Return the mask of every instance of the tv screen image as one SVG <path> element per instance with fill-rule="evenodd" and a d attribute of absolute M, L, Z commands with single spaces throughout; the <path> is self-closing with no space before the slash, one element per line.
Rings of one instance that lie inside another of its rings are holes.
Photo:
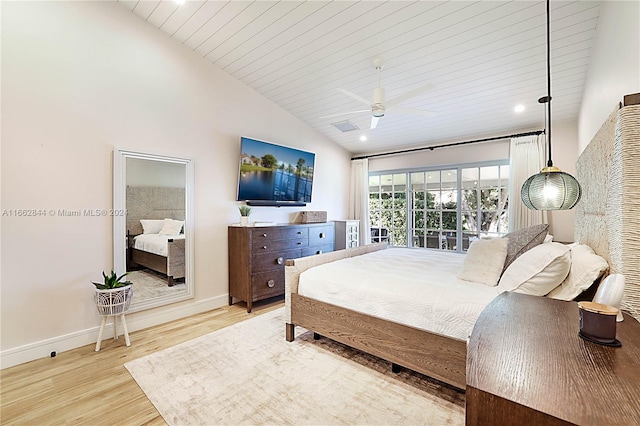
<path fill-rule="evenodd" d="M 241 152 L 239 169 L 238 190 L 237 200 L 251 202 L 255 204 L 276 205 L 291 203 L 301 204 L 311 202 L 315 157 L 314 153 L 274 144 L 245 137 L 241 137 Z"/>

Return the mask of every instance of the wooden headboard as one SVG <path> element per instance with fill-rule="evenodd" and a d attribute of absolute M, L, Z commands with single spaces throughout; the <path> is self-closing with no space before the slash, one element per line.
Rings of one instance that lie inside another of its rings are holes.
<path fill-rule="evenodd" d="M 127 219 L 126 218 L 127 231 L 133 235 L 142 233 L 142 227 L 139 219 L 166 219 L 185 220 L 185 188 L 161 187 L 135 186 L 127 186 L 126 193 Z"/>
<path fill-rule="evenodd" d="M 625 104 L 617 107 L 579 157 L 576 166 L 577 171 L 576 176 L 581 185 L 583 192 L 582 198 L 576 208 L 574 241 L 590 245 L 595 252 L 606 259 L 610 266 L 610 273 L 625 274 L 625 290 L 621 308 L 629 312 L 640 321 L 640 167 L 638 163 L 640 159 L 640 95 L 625 96 Z"/>

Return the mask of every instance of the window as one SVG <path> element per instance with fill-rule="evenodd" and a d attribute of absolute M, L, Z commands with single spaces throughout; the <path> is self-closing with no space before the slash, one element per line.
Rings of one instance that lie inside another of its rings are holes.
<path fill-rule="evenodd" d="M 370 175 L 369 180 L 369 207 L 371 226 L 372 242 L 378 242 L 388 240 L 391 245 L 400 246 L 407 246 L 407 228 L 406 224 L 407 214 L 407 204 L 406 200 L 407 186 L 407 173 L 400 173 L 398 174 L 392 174 Z"/>
<path fill-rule="evenodd" d="M 369 179 L 369 206 L 371 222 L 372 242 L 388 240 L 392 246 L 417 247 L 456 251 L 466 251 L 473 240 L 483 236 L 498 236 L 508 233 L 508 167 L 506 160 L 490 164 L 453 166 L 441 169 L 429 169 L 371 173 Z"/>

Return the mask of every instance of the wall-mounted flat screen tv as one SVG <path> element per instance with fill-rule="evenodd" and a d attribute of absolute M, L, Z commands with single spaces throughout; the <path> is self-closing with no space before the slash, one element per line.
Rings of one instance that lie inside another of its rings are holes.
<path fill-rule="evenodd" d="M 244 201 L 251 205 L 272 205 L 276 206 L 287 205 L 302 206 L 311 201 L 314 172 L 315 157 L 314 153 L 274 144 L 245 137 L 241 137 L 241 144 L 237 200 Z"/>

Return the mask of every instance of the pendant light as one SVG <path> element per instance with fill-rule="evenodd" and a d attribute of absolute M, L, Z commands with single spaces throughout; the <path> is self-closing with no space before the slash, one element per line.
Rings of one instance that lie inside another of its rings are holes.
<path fill-rule="evenodd" d="M 581 188 L 577 180 L 571 175 L 562 171 L 553 165 L 551 157 L 551 79 L 550 52 L 550 21 L 549 16 L 550 0 L 546 0 L 547 38 L 547 96 L 540 98 L 538 102 L 547 104 L 547 111 L 545 115 L 545 133 L 548 144 L 548 159 L 547 166 L 538 173 L 528 178 L 522 186 L 521 195 L 522 200 L 529 209 L 540 210 L 567 210 L 573 208 L 581 198 Z M 548 114 L 548 128 L 546 118 Z"/>

